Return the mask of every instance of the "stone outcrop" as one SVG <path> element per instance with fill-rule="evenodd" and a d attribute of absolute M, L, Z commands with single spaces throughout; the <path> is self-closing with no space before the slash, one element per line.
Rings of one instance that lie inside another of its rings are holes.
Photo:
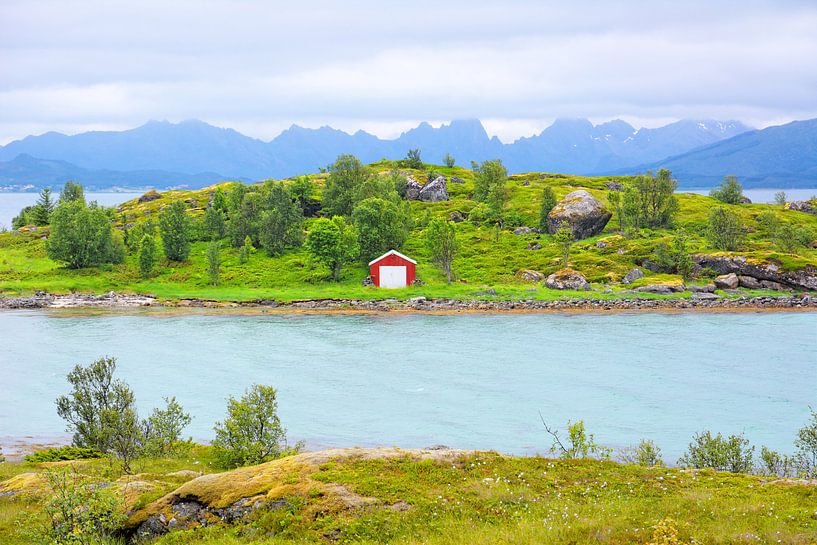
<path fill-rule="evenodd" d="M 423 187 L 414 177 L 408 176 L 406 179 L 406 200 L 418 200 L 421 191 Z"/>
<path fill-rule="evenodd" d="M 765 261 L 750 259 L 744 256 L 696 255 L 692 257 L 696 264 L 702 268 L 707 268 L 723 275 L 733 273 L 737 276 L 750 277 L 759 281 L 762 287 L 769 289 L 776 289 L 771 287 L 775 284 L 791 289 L 817 290 L 817 267 L 811 266 L 795 271 L 785 271 L 780 264 L 770 261 Z M 764 286 L 763 281 L 770 283 Z"/>
<path fill-rule="evenodd" d="M 512 232 L 516 235 L 524 235 L 535 234 L 539 232 L 538 229 L 533 228 L 526 226 L 521 226 L 517 228 Z"/>
<path fill-rule="evenodd" d="M 721 289 L 738 289 L 740 282 L 739 276 L 733 273 L 728 273 L 730 274 L 721 275 L 715 278 L 714 281 L 716 288 Z"/>
<path fill-rule="evenodd" d="M 161 195 L 155 190 L 149 190 L 137 199 L 137 203 L 144 203 L 149 202 L 160 199 Z"/>
<path fill-rule="evenodd" d="M 546 279 L 543 273 L 534 270 L 526 269 L 522 269 L 516 273 L 516 277 L 522 280 L 530 282 L 540 282 Z"/>
<path fill-rule="evenodd" d="M 786 203 L 785 208 L 789 210 L 797 211 L 806 213 L 814 215 L 817 215 L 817 203 L 814 203 L 814 201 L 794 201 Z"/>
<path fill-rule="evenodd" d="M 435 202 L 446 201 L 450 198 L 447 191 L 446 178 L 442 176 L 439 176 L 427 184 L 420 190 L 418 198 L 422 201 L 427 202 Z"/>
<path fill-rule="evenodd" d="M 548 276 L 544 283 L 549 289 L 566 290 L 590 290 L 591 288 L 585 277 L 573 269 L 567 268 L 558 271 Z"/>
<path fill-rule="evenodd" d="M 677 282 L 668 282 L 657 284 L 649 284 L 635 288 L 634 292 L 644 293 L 648 293 L 668 295 L 685 291 L 685 285 L 679 281 Z"/>
<path fill-rule="evenodd" d="M 566 195 L 550 212 L 547 219 L 548 231 L 552 234 L 559 230 L 563 223 L 567 223 L 573 231 L 575 240 L 587 238 L 599 234 L 610 220 L 612 213 L 605 208 L 602 203 L 586 190 L 577 190 Z"/>
<path fill-rule="evenodd" d="M 622 282 L 624 284 L 630 284 L 635 281 L 644 277 L 645 276 L 642 270 L 636 267 L 632 269 L 623 277 Z"/>

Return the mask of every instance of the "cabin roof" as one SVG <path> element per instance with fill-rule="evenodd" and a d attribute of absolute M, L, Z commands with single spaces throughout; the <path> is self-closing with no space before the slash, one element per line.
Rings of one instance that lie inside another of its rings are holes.
<path fill-rule="evenodd" d="M 417 263 L 416 261 L 395 250 L 391 250 L 369 262 L 368 266 L 370 266 L 390 255 L 395 255 L 411 263 L 416 265 Z"/>

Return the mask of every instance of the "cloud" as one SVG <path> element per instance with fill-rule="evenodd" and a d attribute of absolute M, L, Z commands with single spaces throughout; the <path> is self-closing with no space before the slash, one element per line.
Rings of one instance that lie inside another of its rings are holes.
<path fill-rule="evenodd" d="M 103 2 L 11 1 L 0 4 L 0 142 L 47 128 L 74 133 L 89 126 L 116 128 L 138 125 L 148 119 L 200 119 L 242 129 L 255 137 L 270 138 L 294 121 L 309 126 L 332 124 L 351 131 L 363 127 L 381 136 L 392 136 L 419 120 L 447 120 L 471 116 L 485 120 L 489 131 L 505 140 L 537 132 L 556 117 L 588 117 L 598 121 L 619 117 L 647 126 L 681 117 L 739 119 L 761 127 L 770 123 L 817 116 L 817 34 L 817 7 L 807 2 L 742 2 L 739 12 L 731 2 L 646 2 L 612 3 L 474 2 L 353 3 L 305 2 L 286 6 L 262 1 Z"/>

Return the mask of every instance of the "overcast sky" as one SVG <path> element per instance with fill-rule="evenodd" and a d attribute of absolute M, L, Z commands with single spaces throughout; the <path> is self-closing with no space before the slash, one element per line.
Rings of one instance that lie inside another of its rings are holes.
<path fill-rule="evenodd" d="M 681 118 L 737 119 L 758 127 L 817 116 L 817 1 L 596 2 L 492 1 L 333 2 L 211 1 L 130 1 L 0 0 L 0 143 L 50 130 L 73 133 L 94 129 L 125 129 L 152 119 L 180 120 L 196 118 L 268 140 L 293 123 L 314 127 L 326 124 L 349 131 L 363 129 L 388 138 L 423 120 L 435 123 L 460 118 L 481 118 L 490 132 L 507 141 L 539 131 L 557 117 L 586 117 L 597 122 L 619 117 L 638 126 L 656 126 Z"/>

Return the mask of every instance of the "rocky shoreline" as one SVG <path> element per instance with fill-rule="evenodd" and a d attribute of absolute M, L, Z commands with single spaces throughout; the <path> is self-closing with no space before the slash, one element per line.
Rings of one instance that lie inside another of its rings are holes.
<path fill-rule="evenodd" d="M 662 298 L 631 297 L 619 299 L 574 298 L 547 301 L 531 299 L 513 300 L 455 299 L 416 297 L 406 300 L 391 299 L 375 300 L 330 299 L 282 302 L 271 300 L 258 300 L 239 302 L 228 302 L 197 299 L 161 301 L 151 296 L 118 294 L 113 292 L 101 295 L 80 294 L 56 295 L 41 292 L 28 297 L 0 297 L 0 310 L 41 309 L 132 309 L 147 308 L 170 309 L 220 309 L 229 310 L 252 309 L 281 312 L 411 312 L 434 313 L 485 312 L 558 312 L 581 311 L 592 312 L 617 311 L 685 311 L 817 310 L 817 296 L 808 293 L 773 296 L 749 296 L 721 297 L 712 293 L 703 292 L 695 293 L 690 297 Z"/>

